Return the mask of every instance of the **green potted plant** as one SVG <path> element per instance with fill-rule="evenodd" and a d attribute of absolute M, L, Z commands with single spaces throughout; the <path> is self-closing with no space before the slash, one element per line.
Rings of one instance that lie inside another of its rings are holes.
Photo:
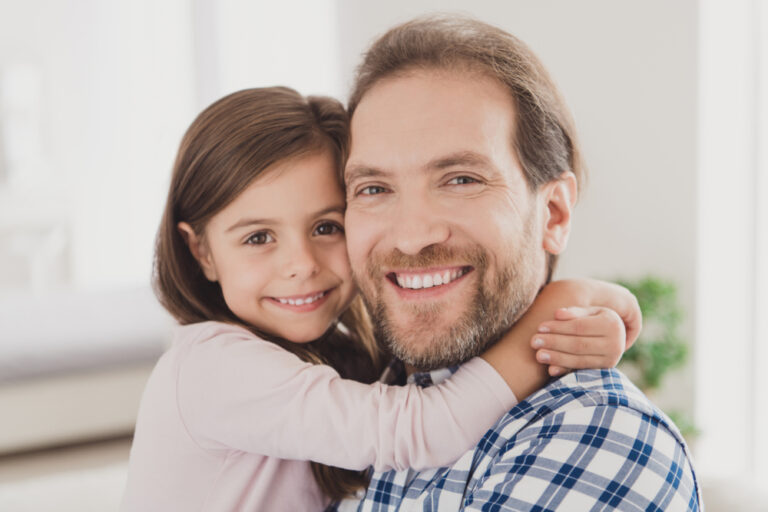
<path fill-rule="evenodd" d="M 626 280 L 622 279 L 615 281 L 627 288 L 637 297 L 643 316 L 643 328 L 637 341 L 623 356 L 620 367 L 641 390 L 650 395 L 661 386 L 664 378 L 670 372 L 684 364 L 688 357 L 688 344 L 678 333 L 683 314 L 677 298 L 677 287 L 674 282 L 655 276 L 647 276 L 636 280 Z M 669 415 L 685 435 L 695 435 L 697 431 L 690 418 L 678 411 L 668 411 Z"/>

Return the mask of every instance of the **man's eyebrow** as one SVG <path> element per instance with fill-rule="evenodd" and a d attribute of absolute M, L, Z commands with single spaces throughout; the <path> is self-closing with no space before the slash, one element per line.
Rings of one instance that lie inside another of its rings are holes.
<path fill-rule="evenodd" d="M 353 164 L 348 166 L 345 172 L 345 183 L 349 184 L 354 181 L 365 178 L 386 176 L 388 173 L 378 168 L 360 164 Z"/>
<path fill-rule="evenodd" d="M 238 221 L 227 229 L 226 232 L 228 233 L 238 229 L 254 225 L 272 225 L 279 224 L 279 220 L 267 218 L 259 219 L 261 218 L 243 218 Z M 343 216 L 345 212 L 345 205 L 334 205 L 324 208 L 308 215 L 314 218 L 321 217 L 330 213 L 337 213 Z"/>
<path fill-rule="evenodd" d="M 444 169 L 456 166 L 493 169 L 494 167 L 489 159 L 482 154 L 472 151 L 461 151 L 438 157 L 428 162 L 424 168 L 427 171 Z M 345 173 L 345 182 L 348 184 L 356 180 L 365 178 L 386 176 L 390 174 L 382 169 L 361 164 L 350 164 Z"/>
<path fill-rule="evenodd" d="M 426 165 L 426 169 L 445 169 L 450 167 L 459 166 L 472 167 L 493 168 L 493 166 L 488 158 L 481 154 L 471 151 L 462 151 L 435 158 Z"/>

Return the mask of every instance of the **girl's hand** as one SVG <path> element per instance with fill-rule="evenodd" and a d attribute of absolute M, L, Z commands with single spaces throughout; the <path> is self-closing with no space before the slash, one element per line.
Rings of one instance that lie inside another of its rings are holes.
<path fill-rule="evenodd" d="M 560 308 L 555 311 L 553 320 L 542 322 L 531 341 L 531 345 L 536 351 L 536 359 L 541 363 L 549 365 L 548 372 L 550 376 L 560 376 L 570 369 L 595 368 L 611 368 L 616 365 L 625 351 L 637 336 L 636 332 L 631 342 L 628 337 L 625 322 L 619 314 L 612 309 L 597 306 Z M 639 333 L 639 315 L 636 315 L 638 325 L 632 325 Z"/>
<path fill-rule="evenodd" d="M 626 288 L 615 284 L 589 279 L 571 279 L 552 282 L 544 287 L 526 312 L 500 340 L 480 355 L 493 366 L 505 380 L 518 399 L 523 399 L 546 384 L 549 377 L 561 375 L 569 368 L 606 368 L 613 367 L 626 349 L 635 341 L 640 330 L 642 317 L 637 300 Z M 540 364 L 537 352 L 549 355 L 548 366 Z M 538 349 L 534 342 L 539 338 L 545 343 Z M 540 332 L 541 326 L 549 328 L 549 332 Z"/>

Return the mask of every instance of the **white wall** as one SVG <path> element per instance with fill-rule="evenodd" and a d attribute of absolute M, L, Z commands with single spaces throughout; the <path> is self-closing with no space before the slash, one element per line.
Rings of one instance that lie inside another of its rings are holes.
<path fill-rule="evenodd" d="M 149 281 L 155 232 L 165 196 L 165 189 L 177 142 L 195 110 L 188 1 L 176 0 L 157 3 L 146 0 L 89 0 L 67 4 L 53 0 L 3 1 L 0 5 L 0 87 L 3 91 L 0 122 L 8 122 L 7 109 L 18 109 L 40 129 L 26 131 L 18 141 L 22 147 L 30 140 L 37 140 L 35 153 L 43 165 L 19 168 L 18 177 L 0 184 L 0 236 L 5 225 L 7 245 L 18 245 L 23 257 L 10 271 L 24 273 L 23 261 L 51 251 L 44 245 L 54 228 L 61 228 L 64 247 L 58 255 L 67 263 L 61 276 L 42 270 L 28 280 L 42 290 L 57 286 L 96 288 L 145 284 Z M 33 76 L 40 89 L 27 109 L 18 99 L 8 98 L 9 81 L 23 75 Z M 30 283 L 7 276 L 0 284 L 25 289 Z M 38 230 L 42 235 L 27 241 Z M 0 249 L 0 264 L 5 253 Z"/>
<path fill-rule="evenodd" d="M 374 38 L 396 23 L 430 12 L 463 12 L 504 28 L 527 42 L 543 61 L 559 85 L 575 116 L 590 173 L 589 184 L 577 208 L 574 230 L 568 250 L 561 259 L 559 276 L 632 277 L 652 273 L 674 279 L 679 284 L 680 298 L 687 314 L 682 334 L 692 341 L 693 329 L 696 256 L 697 72 L 697 2 L 693 0 L 617 2 L 612 0 L 531 0 L 508 2 L 477 0 L 472 2 L 425 0 L 416 3 L 404 0 L 379 3 L 339 0 L 342 68 L 348 90 L 352 81 L 352 71 L 362 52 Z M 666 383 L 674 392 L 657 397 L 661 405 L 690 410 L 693 394 L 691 376 L 684 373 Z"/>
<path fill-rule="evenodd" d="M 340 96 L 342 92 L 338 62 L 336 0 L 285 0 L 266 4 L 249 0 L 194 0 L 198 6 L 209 4 L 208 10 L 216 12 L 214 21 L 218 63 L 214 69 L 218 82 L 218 95 L 206 99 L 201 108 L 224 94 L 245 88 L 279 85 L 287 85 L 306 95 L 317 94 Z"/>

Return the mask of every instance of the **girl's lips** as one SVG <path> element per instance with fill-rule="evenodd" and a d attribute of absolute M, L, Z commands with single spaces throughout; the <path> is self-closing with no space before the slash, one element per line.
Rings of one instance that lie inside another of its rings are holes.
<path fill-rule="evenodd" d="M 284 297 L 267 297 L 267 300 L 279 307 L 295 312 L 308 312 L 316 310 L 326 302 L 329 296 L 335 288 L 321 291 L 308 294 Z"/>

